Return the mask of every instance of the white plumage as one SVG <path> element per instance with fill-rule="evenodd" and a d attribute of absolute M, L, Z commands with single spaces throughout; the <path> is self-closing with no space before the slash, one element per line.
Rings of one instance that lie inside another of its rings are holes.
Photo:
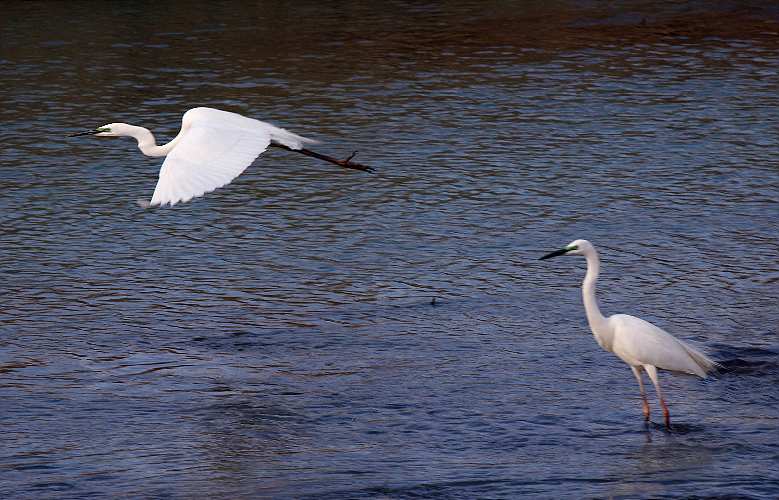
<path fill-rule="evenodd" d="M 699 376 L 705 378 L 707 374 L 714 366 L 714 362 L 708 358 L 701 352 L 656 326 L 640 318 L 624 314 L 618 314 L 608 317 L 607 321 L 613 332 L 613 343 L 611 351 L 630 366 L 651 365 L 664 370 L 680 372 Z"/>
<path fill-rule="evenodd" d="M 595 288 L 600 266 L 598 254 L 594 246 L 588 240 L 575 240 L 562 249 L 545 255 L 540 259 L 546 259 L 561 255 L 584 255 L 587 261 L 587 272 L 582 285 L 583 299 L 588 322 L 598 344 L 607 351 L 612 352 L 630 366 L 639 384 L 645 418 L 649 420 L 650 413 L 642 378 L 642 370 L 647 372 L 655 387 L 664 414 L 666 426 L 670 427 L 670 415 L 661 391 L 657 374 L 657 369 L 679 372 L 705 377 L 709 371 L 717 367 L 717 363 L 698 350 L 645 320 L 625 314 L 616 314 L 605 318 L 600 312 L 595 295 Z"/>
<path fill-rule="evenodd" d="M 75 135 L 94 135 L 107 137 L 128 136 L 136 139 L 140 150 L 147 156 L 166 156 L 160 171 L 158 182 L 149 205 L 175 205 L 214 190 L 229 183 L 243 172 L 272 142 L 294 150 L 302 150 L 305 144 L 317 142 L 264 122 L 237 114 L 211 108 L 199 107 L 188 111 L 183 115 L 181 131 L 173 140 L 163 146 L 157 146 L 153 135 L 148 129 L 123 123 L 110 123 L 95 130 Z"/>

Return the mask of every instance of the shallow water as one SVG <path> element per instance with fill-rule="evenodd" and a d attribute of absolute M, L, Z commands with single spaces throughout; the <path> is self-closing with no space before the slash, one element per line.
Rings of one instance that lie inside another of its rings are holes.
<path fill-rule="evenodd" d="M 0 495 L 34 499 L 90 496 L 267 498 L 776 497 L 779 492 L 778 260 L 779 28 L 776 9 L 757 2 L 733 14 L 731 4 L 676 4 L 664 14 L 642 1 L 607 11 L 597 3 L 444 2 L 439 4 L 346 2 L 333 9 L 314 2 L 282 6 L 187 2 L 154 4 L 8 3 L 0 27 L 2 274 L 0 322 L 0 421 L 5 435 L 0 457 Z M 357 159 L 378 169 L 375 175 L 343 170 L 283 151 L 267 151 L 232 185 L 173 209 L 142 210 L 135 201 L 151 197 L 160 161 L 142 157 L 131 140 L 66 139 L 67 134 L 116 120 L 143 124 L 165 142 L 176 134 L 182 111 L 201 104 L 241 112 L 323 141 L 318 150 L 341 157 L 358 150 Z M 644 427 L 636 384 L 628 367 L 596 345 L 587 327 L 578 290 L 585 263 L 577 259 L 536 260 L 575 238 L 588 238 L 600 247 L 603 269 L 599 291 L 603 312 L 635 313 L 704 348 L 726 365 L 712 380 L 662 374 L 675 427 L 664 431 L 653 395 L 654 424 Z"/>

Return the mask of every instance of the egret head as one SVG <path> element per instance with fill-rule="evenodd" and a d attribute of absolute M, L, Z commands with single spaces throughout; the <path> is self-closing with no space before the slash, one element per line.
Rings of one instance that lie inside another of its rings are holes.
<path fill-rule="evenodd" d="M 123 123 L 110 123 L 89 131 L 82 132 L 70 135 L 72 137 L 90 135 L 105 137 L 116 137 L 128 135 L 127 131 L 128 125 Z"/>
<path fill-rule="evenodd" d="M 589 241 L 580 239 L 570 243 L 561 249 L 547 254 L 541 257 L 540 260 L 543 260 L 562 255 L 584 255 L 595 248 L 593 246 Z"/>

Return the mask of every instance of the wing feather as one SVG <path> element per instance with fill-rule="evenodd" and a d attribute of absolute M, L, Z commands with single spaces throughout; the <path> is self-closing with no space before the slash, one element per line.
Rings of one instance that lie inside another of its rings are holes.
<path fill-rule="evenodd" d="M 612 348 L 614 353 L 629 364 L 648 364 L 667 370 L 695 374 L 704 378 L 707 372 L 717 366 L 715 362 L 696 349 L 649 322 L 630 315 L 618 314 L 610 318 L 614 325 L 614 342 Z"/>
<path fill-rule="evenodd" d="M 158 182 L 149 205 L 175 205 L 219 188 L 229 183 L 243 172 L 271 143 L 271 133 L 267 128 L 250 122 L 240 123 L 210 119 L 199 120 L 195 118 L 189 123 L 185 120 L 182 133 L 175 147 L 167 156 L 161 168 Z"/>

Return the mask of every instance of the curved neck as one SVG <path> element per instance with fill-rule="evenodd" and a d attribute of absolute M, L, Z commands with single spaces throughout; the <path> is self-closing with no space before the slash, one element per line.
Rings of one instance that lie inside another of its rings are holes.
<path fill-rule="evenodd" d="M 595 294 L 595 285 L 599 274 L 600 266 L 597 250 L 593 249 L 585 255 L 587 262 L 587 272 L 584 279 L 582 287 L 582 293 L 584 305 L 588 322 L 595 336 L 598 337 L 605 334 L 606 318 L 601 314 Z"/>
<path fill-rule="evenodd" d="M 127 125 L 126 129 L 122 135 L 126 135 L 135 138 L 138 143 L 138 147 L 145 156 L 156 157 L 166 156 L 173 147 L 178 139 L 178 137 L 166 144 L 161 146 L 156 145 L 155 139 L 153 135 L 148 129 L 137 126 Z"/>

